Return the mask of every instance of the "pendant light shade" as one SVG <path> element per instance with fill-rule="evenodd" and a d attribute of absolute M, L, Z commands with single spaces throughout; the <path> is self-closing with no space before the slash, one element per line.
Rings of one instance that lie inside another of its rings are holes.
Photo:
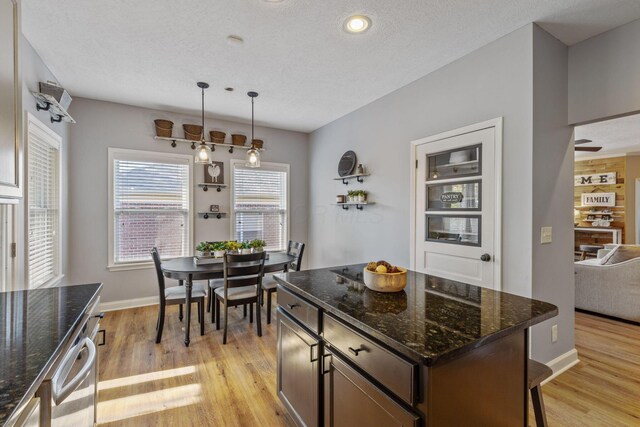
<path fill-rule="evenodd" d="M 251 146 L 246 155 L 246 159 L 245 166 L 249 167 L 256 168 L 260 167 L 260 151 L 255 147 L 254 140 L 254 101 L 258 94 L 259 93 L 251 91 L 246 94 L 251 98 L 252 117 L 251 118 Z"/>
<path fill-rule="evenodd" d="M 212 159 L 212 152 L 210 148 L 208 147 L 206 143 L 202 142 L 201 143 L 197 149 L 197 155 L 196 153 L 195 163 L 200 164 L 207 164 L 211 163 Z"/>
<path fill-rule="evenodd" d="M 204 106 L 205 108 L 204 99 L 205 99 L 204 90 L 208 88 L 210 84 L 203 82 L 198 82 L 197 85 L 201 89 L 202 105 L 201 113 L 202 123 L 202 136 L 200 144 L 197 149 L 197 153 L 195 157 L 195 164 L 208 164 L 212 162 L 212 152 L 211 148 L 207 145 L 204 139 Z"/>

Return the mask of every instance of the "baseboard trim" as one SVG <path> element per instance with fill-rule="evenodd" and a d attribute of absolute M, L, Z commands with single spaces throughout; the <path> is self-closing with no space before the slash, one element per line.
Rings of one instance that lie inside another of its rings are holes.
<path fill-rule="evenodd" d="M 551 381 L 566 371 L 580 362 L 578 358 L 578 351 L 574 348 L 568 352 L 554 359 L 546 364 L 552 369 L 553 373 L 550 377 L 541 383 L 543 385 L 550 381 Z"/>
<path fill-rule="evenodd" d="M 158 297 L 145 297 L 141 298 L 101 303 L 100 308 L 101 312 L 106 312 L 127 309 L 146 306 L 158 304 Z"/>

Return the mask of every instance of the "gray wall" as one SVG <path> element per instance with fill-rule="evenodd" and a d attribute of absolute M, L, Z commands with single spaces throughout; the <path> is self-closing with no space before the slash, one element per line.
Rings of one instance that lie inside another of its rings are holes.
<path fill-rule="evenodd" d="M 24 133 L 23 141 L 26 153 L 27 140 L 26 135 L 27 112 L 32 114 L 62 138 L 60 155 L 61 167 L 61 217 L 62 221 L 61 238 L 62 249 L 61 254 L 62 274 L 66 274 L 68 267 L 68 227 L 69 209 L 67 188 L 68 182 L 69 125 L 65 123 L 51 123 L 49 111 L 37 111 L 35 99 L 30 92 L 39 90 L 38 81 L 57 81 L 56 77 L 51 72 L 24 36 L 21 39 L 22 98 Z M 16 286 L 20 289 L 25 285 L 26 259 L 25 253 L 26 249 L 26 214 L 24 200 L 21 200 L 17 208 L 16 227 L 17 258 L 16 263 Z M 27 195 L 26 176 L 24 194 Z M 22 170 L 26 173 L 26 163 Z"/>
<path fill-rule="evenodd" d="M 103 302 L 112 302 L 154 296 L 158 294 L 155 272 L 149 269 L 112 272 L 107 270 L 107 223 L 108 219 L 107 194 L 107 147 L 113 147 L 160 152 L 190 154 L 194 153 L 188 144 L 179 144 L 177 148 L 172 148 L 168 142 L 160 142 L 153 139 L 155 133 L 153 119 L 164 118 L 174 121 L 174 136 L 182 136 L 182 123 L 200 123 L 200 118 L 87 99 L 75 99 L 70 111 L 78 123 L 71 127 L 71 146 L 69 162 L 69 192 L 70 196 L 69 271 L 68 280 L 75 283 L 104 281 Z M 261 160 L 291 164 L 291 239 L 307 242 L 308 138 L 306 134 L 260 127 L 256 127 L 256 138 L 265 139 L 265 150 Z M 194 242 L 205 240 L 229 239 L 231 230 L 230 219 L 204 219 L 196 217 Z M 230 203 L 230 192 L 228 188 L 219 193 L 211 190 L 205 192 L 197 186 L 194 190 L 196 211 L 208 210 L 209 204 L 219 204 L 223 210 L 228 211 Z M 250 135 L 250 125 L 207 119 L 206 130 L 216 128 L 230 133 L 237 132 Z M 225 182 L 229 182 L 229 158 L 244 158 L 245 151 L 237 150 L 231 155 L 225 150 L 218 149 L 214 154 L 215 159 L 225 161 Z M 194 182 L 203 182 L 203 169 L 196 164 Z"/>
<path fill-rule="evenodd" d="M 532 234 L 533 254 L 532 297 L 553 303 L 559 307 L 559 315 L 532 329 L 532 358 L 545 362 L 574 349 L 574 320 L 573 207 L 574 187 L 573 183 L 574 157 L 572 130 L 567 124 L 567 47 L 540 28 L 534 25 L 533 62 L 533 220 Z M 542 226 L 553 226 L 553 243 L 542 245 L 539 240 Z M 554 323 L 558 325 L 559 340 L 554 344 L 551 340 L 551 327 Z"/>
<path fill-rule="evenodd" d="M 504 291 L 526 296 L 538 294 L 561 306 L 562 331 L 557 345 L 551 346 L 549 325 L 534 333 L 534 353 L 545 363 L 573 348 L 573 311 L 573 300 L 567 301 L 567 292 L 573 289 L 573 275 L 567 274 L 572 265 L 572 235 L 560 228 L 571 228 L 573 197 L 566 194 L 567 188 L 572 188 L 572 164 L 566 156 L 570 137 L 566 123 L 566 48 L 532 23 L 312 133 L 310 152 L 310 190 L 309 261 L 314 267 L 382 259 L 402 265 L 409 265 L 410 146 L 410 141 L 497 117 L 504 117 L 503 149 L 502 286 Z M 335 180 L 337 163 L 342 153 L 352 148 L 372 174 L 363 184 L 344 186 Z M 364 211 L 343 211 L 332 204 L 336 195 L 355 187 L 367 189 L 376 205 L 366 207 Z M 554 244 L 539 248 L 539 226 L 543 224 L 555 226 Z M 547 172 L 567 181 L 554 188 L 547 182 L 533 183 Z M 541 110 L 544 102 L 559 102 L 559 117 Z M 560 147 L 547 151 L 540 144 L 552 144 L 543 139 L 550 135 Z M 534 105 L 534 83 L 544 93 Z M 547 193 L 550 198 L 544 205 L 543 212 L 537 204 Z M 560 282 L 564 289 L 556 295 L 551 286 Z M 547 265 L 541 266 L 544 258 L 555 258 Z M 547 88 L 544 81 L 548 76 L 552 80 Z M 534 106 L 540 116 L 534 119 Z M 559 152 L 564 153 L 560 161 L 556 158 Z M 553 165 L 548 171 L 547 160 Z M 534 68 L 534 60 L 541 63 Z"/>
<path fill-rule="evenodd" d="M 569 115 L 568 119 L 570 124 L 582 123 L 619 115 L 640 111 L 640 19 L 632 22 L 572 46 L 569 49 Z"/>
<path fill-rule="evenodd" d="M 504 117 L 503 218 L 503 290 L 523 295 L 531 295 L 531 193 L 532 39 L 532 26 L 526 26 L 376 101 L 313 132 L 311 136 L 310 167 L 310 197 L 311 219 L 309 231 L 309 262 L 315 267 L 382 259 L 408 267 L 410 255 L 410 226 L 409 222 L 410 188 L 410 141 L 497 117 Z M 355 150 L 360 162 L 367 166 L 371 173 L 364 184 L 345 186 L 331 179 L 337 176 L 337 164 L 342 153 L 349 149 Z M 335 202 L 335 196 L 355 187 L 369 190 L 371 199 L 376 204 L 361 211 L 345 211 L 330 204 Z"/>

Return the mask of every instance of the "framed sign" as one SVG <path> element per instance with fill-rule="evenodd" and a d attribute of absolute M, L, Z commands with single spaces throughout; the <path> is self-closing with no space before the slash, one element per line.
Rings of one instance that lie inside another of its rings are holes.
<path fill-rule="evenodd" d="M 582 206 L 594 206 L 611 207 L 615 206 L 616 193 L 582 193 L 581 198 L 581 202 Z"/>
<path fill-rule="evenodd" d="M 204 164 L 204 183 L 219 184 L 224 184 L 224 163 L 222 162 L 213 161 L 209 164 Z"/>
<path fill-rule="evenodd" d="M 616 174 L 614 171 L 609 173 L 605 173 L 585 175 L 576 175 L 574 178 L 575 182 L 575 186 L 601 185 L 608 185 L 617 183 Z"/>

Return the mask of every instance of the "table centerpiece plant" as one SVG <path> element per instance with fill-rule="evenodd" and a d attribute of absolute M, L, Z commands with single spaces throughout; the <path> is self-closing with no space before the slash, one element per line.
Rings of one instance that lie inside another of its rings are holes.
<path fill-rule="evenodd" d="M 239 253 L 240 247 L 241 249 L 241 245 L 239 242 L 235 241 L 227 241 L 225 245 L 226 246 L 226 250 L 230 253 Z"/>
<path fill-rule="evenodd" d="M 219 258 L 223 257 L 227 248 L 227 242 L 222 241 L 218 241 L 210 244 L 210 248 L 213 253 L 214 258 Z"/>
<path fill-rule="evenodd" d="M 253 251 L 254 252 L 263 252 L 266 245 L 266 241 L 259 239 L 255 239 L 251 241 L 250 240 L 249 245 Z"/>
<path fill-rule="evenodd" d="M 240 243 L 240 254 L 250 254 L 251 252 L 251 247 L 249 242 L 248 241 L 244 241 Z"/>
<path fill-rule="evenodd" d="M 199 243 L 196 247 L 197 255 L 200 257 L 210 257 L 211 255 L 211 246 L 208 242 L 204 241 Z"/>

